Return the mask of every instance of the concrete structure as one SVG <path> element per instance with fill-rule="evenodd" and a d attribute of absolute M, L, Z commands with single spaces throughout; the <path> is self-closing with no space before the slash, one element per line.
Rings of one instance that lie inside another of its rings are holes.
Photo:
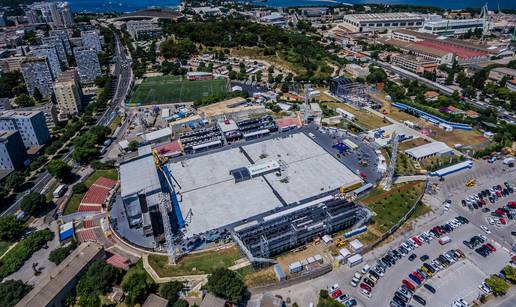
<path fill-rule="evenodd" d="M 25 81 L 28 93 L 33 96 L 36 87 L 43 97 L 48 97 L 52 95 L 53 77 L 52 71 L 46 58 L 42 57 L 30 57 L 23 60 L 21 64 L 21 71 Z"/>
<path fill-rule="evenodd" d="M 369 69 L 367 66 L 365 67 L 362 66 L 357 64 L 347 64 L 345 68 L 346 71 L 350 73 L 353 77 L 354 78 L 366 78 L 369 73 Z"/>
<path fill-rule="evenodd" d="M 138 40 L 158 37 L 162 35 L 162 30 L 158 23 L 152 20 L 131 20 L 126 23 L 127 31 L 131 36 L 134 39 Z"/>
<path fill-rule="evenodd" d="M 22 167 L 24 162 L 27 158 L 25 149 L 20 133 L 17 131 L 10 131 L 0 130 L 0 171 L 11 170 L 16 170 Z"/>
<path fill-rule="evenodd" d="M 61 72 L 62 72 L 61 67 L 61 63 L 56 49 L 54 46 L 46 45 L 42 45 L 35 47 L 32 51 L 32 55 L 36 56 L 37 57 L 42 57 L 46 58 L 50 67 L 52 74 L 53 78 L 55 79 L 60 76 Z"/>
<path fill-rule="evenodd" d="M 76 69 L 70 69 L 62 74 L 56 81 L 54 85 L 54 92 L 57 104 L 58 112 L 59 110 L 58 118 L 60 121 L 67 120 L 70 115 L 74 115 L 79 113 L 82 109 L 82 99 L 83 95 L 81 87 L 79 82 L 79 78 Z"/>
<path fill-rule="evenodd" d="M 204 118 L 209 121 L 213 121 L 214 122 L 223 120 L 226 118 L 237 120 L 247 118 L 251 115 L 255 114 L 259 114 L 266 113 L 265 105 L 259 104 L 251 104 L 247 103 L 246 99 L 239 97 L 230 99 L 199 108 L 199 114 Z"/>
<path fill-rule="evenodd" d="M 72 49 L 70 41 L 70 34 L 67 29 L 55 29 L 49 31 L 49 37 L 58 37 L 61 39 L 65 49 L 67 55 L 70 56 L 72 55 Z"/>
<path fill-rule="evenodd" d="M 489 75 L 489 79 L 495 82 L 499 82 L 505 77 L 507 77 L 511 79 L 511 80 L 516 78 L 516 69 L 514 69 L 506 67 L 498 67 L 490 70 Z"/>
<path fill-rule="evenodd" d="M 81 31 L 81 35 L 82 47 L 87 49 L 94 50 L 95 50 L 96 53 L 100 53 L 102 50 L 101 40 L 97 31 L 93 30 L 89 31 Z"/>
<path fill-rule="evenodd" d="M 426 71 L 431 72 L 435 71 L 438 62 L 434 59 L 428 59 L 424 57 L 419 56 L 415 56 L 411 54 L 400 54 L 398 55 L 394 55 L 391 59 L 392 63 L 397 66 L 415 73 L 419 73 L 421 74 Z"/>
<path fill-rule="evenodd" d="M 12 57 L 4 58 L 0 59 L 0 68 L 2 72 L 8 72 L 21 71 L 21 65 L 23 61 L 27 59 L 27 57 L 25 56 L 10 56 Z"/>
<path fill-rule="evenodd" d="M 471 169 L 473 165 L 473 161 L 468 160 L 468 161 L 461 162 L 456 164 L 436 171 L 429 174 L 430 176 L 434 176 L 443 177 L 450 174 L 466 169 Z"/>
<path fill-rule="evenodd" d="M 207 293 L 203 299 L 202 303 L 201 301 L 200 307 L 224 307 L 226 306 L 226 302 L 225 300 L 214 295 L 210 293 Z"/>
<path fill-rule="evenodd" d="M 42 37 L 41 40 L 42 44 L 45 45 L 55 48 L 60 63 L 66 67 L 68 67 L 68 63 L 67 54 L 66 48 L 62 38 L 58 36 L 50 36 L 46 37 Z"/>
<path fill-rule="evenodd" d="M 267 15 L 260 18 L 260 22 L 269 25 L 273 25 L 282 27 L 286 27 L 288 22 L 284 15 L 278 12 L 273 12 L 269 15 Z"/>
<path fill-rule="evenodd" d="M 51 23 L 54 28 L 69 27 L 74 24 L 73 18 L 68 2 L 37 2 L 28 6 L 26 12 L 26 16 L 29 23 L 32 24 Z"/>
<path fill-rule="evenodd" d="M 440 156 L 449 155 L 453 154 L 453 150 L 443 142 L 432 142 L 427 144 L 426 144 L 405 150 L 405 153 L 413 159 L 416 160 L 422 160 L 434 156 Z"/>
<path fill-rule="evenodd" d="M 157 237 L 163 233 L 163 229 L 161 217 L 158 206 L 163 197 L 165 197 L 165 193 L 162 193 L 162 188 L 160 180 L 149 145 L 144 147 L 140 147 L 137 158 L 120 164 L 121 195 L 127 219 L 131 228 L 143 228 L 144 235 Z"/>
<path fill-rule="evenodd" d="M 94 80 L 102 74 L 100 65 L 98 57 L 96 51 L 92 49 L 84 48 L 74 48 L 74 53 L 76 60 L 80 81 L 81 83 L 85 84 L 94 82 Z"/>
<path fill-rule="evenodd" d="M 391 29 L 406 28 L 419 28 L 423 26 L 424 18 L 418 14 L 408 13 L 379 13 L 375 14 L 352 14 L 343 16 L 343 23 L 338 26 L 346 28 L 354 32 L 379 31 Z"/>
<path fill-rule="evenodd" d="M 142 307 L 165 307 L 169 306 L 168 302 L 169 301 L 155 294 L 151 293 L 146 299 Z"/>
<path fill-rule="evenodd" d="M 181 195 L 179 202 L 181 213 L 186 223 L 186 231 L 189 236 L 220 228 L 249 219 L 255 216 L 278 209 L 289 204 L 298 205 L 306 203 L 339 189 L 362 183 L 359 177 L 321 148 L 305 134 L 299 133 L 282 138 L 273 139 L 207 154 L 167 164 L 167 166 L 174 178 L 174 191 Z M 253 173 L 255 168 L 266 170 Z M 202 214 L 208 210 L 210 214 Z"/>
<path fill-rule="evenodd" d="M 464 34 L 469 31 L 473 31 L 476 29 L 482 29 L 484 21 L 480 18 L 470 19 L 443 19 L 440 15 L 437 21 L 435 18 L 425 21 L 425 22 L 421 30 L 421 32 L 429 33 L 439 35 L 453 35 Z"/>
<path fill-rule="evenodd" d="M 46 277 L 35 285 L 33 289 L 14 306 L 19 307 L 24 307 L 28 306 L 35 307 L 60 306 L 62 301 L 74 287 L 78 280 L 81 273 L 85 271 L 88 265 L 97 259 L 101 259 L 104 255 L 104 251 L 101 245 L 92 242 L 88 242 L 80 245 L 66 258 Z"/>
<path fill-rule="evenodd" d="M 19 111 L 6 111 L 0 114 L 0 130 L 18 131 L 20 134 L 24 144 L 27 149 L 42 146 L 50 140 L 50 136 L 43 112 Z"/>

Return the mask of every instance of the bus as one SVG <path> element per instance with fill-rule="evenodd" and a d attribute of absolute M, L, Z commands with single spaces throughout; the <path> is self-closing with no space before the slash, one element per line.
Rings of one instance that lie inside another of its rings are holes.
<path fill-rule="evenodd" d="M 53 196 L 54 198 L 58 198 L 62 196 L 66 192 L 66 188 L 67 189 L 65 184 L 60 184 L 53 192 Z"/>

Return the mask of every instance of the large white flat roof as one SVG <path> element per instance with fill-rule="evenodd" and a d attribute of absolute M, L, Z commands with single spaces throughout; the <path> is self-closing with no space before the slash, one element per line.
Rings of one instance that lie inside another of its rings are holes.
<path fill-rule="evenodd" d="M 405 150 L 405 153 L 416 159 L 422 158 L 435 154 L 442 154 L 450 152 L 452 150 L 449 146 L 442 142 L 433 142 L 425 144 L 412 148 Z"/>
<path fill-rule="evenodd" d="M 360 178 L 304 134 L 298 133 L 287 137 L 270 139 L 260 142 L 242 146 L 246 154 L 242 153 L 239 148 L 233 148 L 196 157 L 179 162 L 169 163 L 169 170 L 176 181 L 175 186 L 182 214 L 187 224 L 186 231 L 189 236 L 238 222 L 288 204 L 303 203 L 312 197 L 360 182 Z M 251 164 L 261 164 L 276 160 L 281 167 L 281 176 L 277 171 L 236 183 L 230 171 L 238 168 L 247 167 Z"/>

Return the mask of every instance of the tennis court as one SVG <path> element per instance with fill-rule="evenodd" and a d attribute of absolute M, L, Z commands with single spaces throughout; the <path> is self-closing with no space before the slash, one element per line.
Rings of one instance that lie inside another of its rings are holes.
<path fill-rule="evenodd" d="M 151 77 L 144 80 L 141 84 L 137 85 L 130 99 L 130 103 L 144 105 L 195 101 L 199 99 L 221 93 L 227 92 L 228 88 L 227 81 L 223 78 L 211 80 L 190 81 L 182 76 L 162 76 L 158 77 Z"/>

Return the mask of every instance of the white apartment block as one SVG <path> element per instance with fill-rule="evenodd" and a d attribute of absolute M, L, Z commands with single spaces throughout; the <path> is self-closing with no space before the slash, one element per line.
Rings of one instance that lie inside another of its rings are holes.
<path fill-rule="evenodd" d="M 50 135 L 43 112 L 25 111 L 6 111 L 0 114 L 0 130 L 18 131 L 20 134 L 26 149 L 42 146 L 50 140 Z"/>
<path fill-rule="evenodd" d="M 53 79 L 51 70 L 46 57 L 28 57 L 22 61 L 21 66 L 21 71 L 25 81 L 27 89 L 30 95 L 33 95 L 36 88 L 39 90 L 43 97 L 49 97 L 52 93 Z"/>
<path fill-rule="evenodd" d="M 78 75 L 75 69 L 70 70 L 66 71 L 56 80 L 54 87 L 54 92 L 57 103 L 58 113 L 58 121 L 67 120 L 69 115 L 74 115 L 78 113 L 82 108 L 82 91 L 80 86 L 79 81 Z"/>

